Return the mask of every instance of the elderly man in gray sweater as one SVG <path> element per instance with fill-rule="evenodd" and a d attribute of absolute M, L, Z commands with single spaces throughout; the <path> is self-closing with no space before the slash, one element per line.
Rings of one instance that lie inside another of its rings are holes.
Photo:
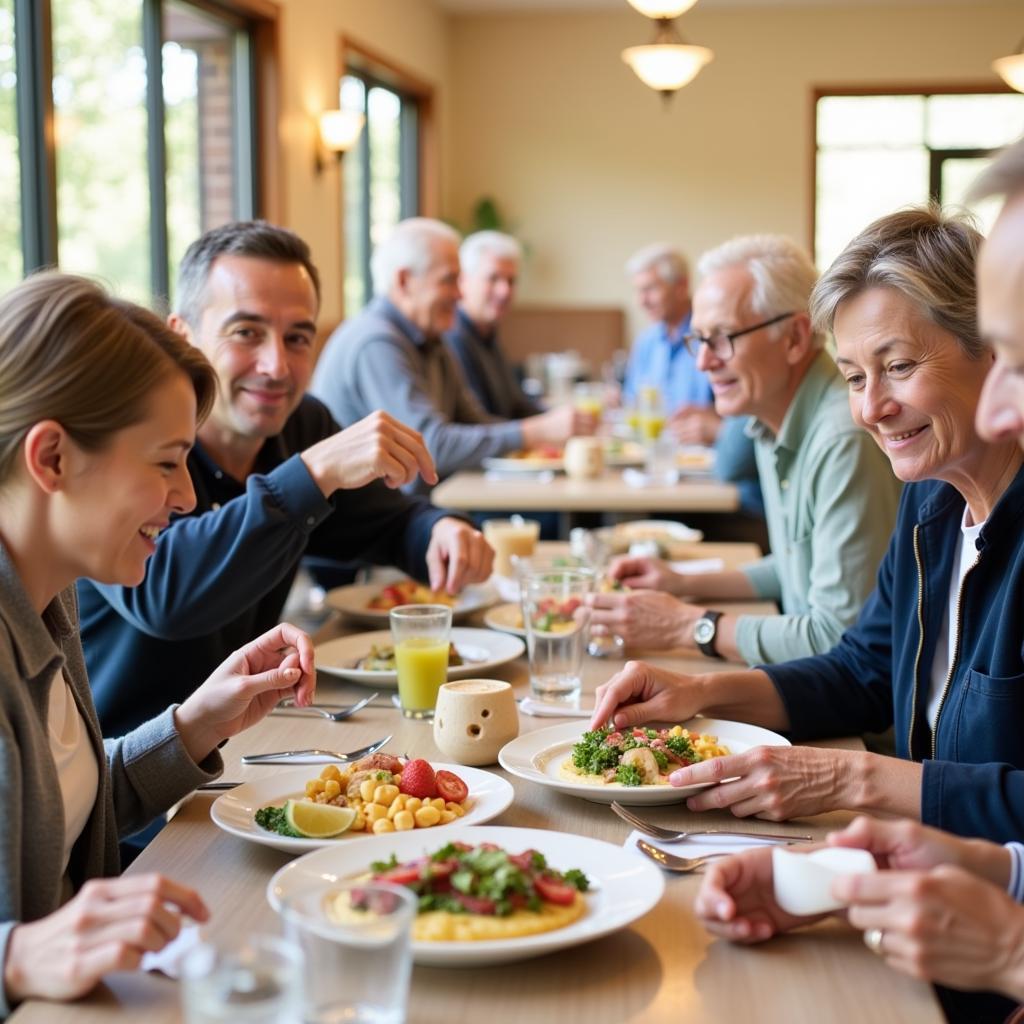
<path fill-rule="evenodd" d="M 354 422 L 381 408 L 422 434 L 441 479 L 457 470 L 478 467 L 484 458 L 545 444 L 561 445 L 572 435 L 594 432 L 594 418 L 567 405 L 519 420 L 505 420 L 489 415 L 472 394 L 454 357 L 442 342 L 442 334 L 453 326 L 459 291 L 459 236 L 440 221 L 413 217 L 400 223 L 373 252 L 372 269 L 375 297 L 363 311 L 336 330 L 327 343 L 316 370 L 311 390 L 340 422 Z M 425 489 L 423 481 L 409 486 Z"/>

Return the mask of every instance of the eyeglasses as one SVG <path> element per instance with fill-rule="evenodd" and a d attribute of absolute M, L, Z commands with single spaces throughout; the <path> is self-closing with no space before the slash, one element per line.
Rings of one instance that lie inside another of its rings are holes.
<path fill-rule="evenodd" d="M 712 355 L 723 362 L 731 359 L 734 355 L 736 339 L 780 322 L 789 317 L 793 316 L 796 312 L 787 312 L 751 326 L 732 332 L 727 332 L 720 328 L 707 335 L 703 335 L 697 332 L 690 332 L 684 336 L 683 341 L 687 349 L 694 357 L 698 356 L 701 345 L 707 345 Z"/>

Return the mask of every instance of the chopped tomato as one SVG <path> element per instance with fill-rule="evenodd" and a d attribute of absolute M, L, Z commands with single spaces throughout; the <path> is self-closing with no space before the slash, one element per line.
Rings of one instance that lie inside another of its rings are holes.
<path fill-rule="evenodd" d="M 382 881 L 398 885 L 409 885 L 419 880 L 420 876 L 419 868 L 415 865 L 402 865 L 386 872 L 375 876 L 375 880 Z"/>
<path fill-rule="evenodd" d="M 531 848 L 519 854 L 509 855 L 509 859 L 519 870 L 528 871 L 533 867 L 534 852 Z"/>
<path fill-rule="evenodd" d="M 468 911 L 472 913 L 483 914 L 494 914 L 496 908 L 496 904 L 494 900 L 475 897 L 461 893 L 457 893 L 457 898 Z"/>
<path fill-rule="evenodd" d="M 435 781 L 438 795 L 447 802 L 460 803 L 468 797 L 468 787 L 464 781 L 455 774 L 446 770 L 438 770 L 435 776 Z"/>
<path fill-rule="evenodd" d="M 577 890 L 572 886 L 551 876 L 539 876 L 534 881 L 535 889 L 542 899 L 550 903 L 563 906 L 571 905 L 575 900 Z"/>

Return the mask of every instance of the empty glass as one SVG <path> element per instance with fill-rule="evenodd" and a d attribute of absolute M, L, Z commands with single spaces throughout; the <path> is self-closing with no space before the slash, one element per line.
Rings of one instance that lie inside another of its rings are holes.
<path fill-rule="evenodd" d="M 425 604 L 400 606 L 389 611 L 389 619 L 394 646 L 399 698 L 403 715 L 408 718 L 428 719 L 433 717 L 438 691 L 447 678 L 452 614 L 451 608 L 444 605 Z"/>
<path fill-rule="evenodd" d="M 582 688 L 583 657 L 586 649 L 590 611 L 584 600 L 593 589 L 594 573 L 588 570 L 553 570 L 525 574 L 521 579 L 521 593 L 523 617 L 527 641 L 531 688 L 534 695 L 542 700 L 561 702 L 577 702 Z"/>
<path fill-rule="evenodd" d="M 289 895 L 281 909 L 287 935 L 302 951 L 306 961 L 304 1020 L 309 1024 L 404 1024 L 411 968 L 411 928 L 416 912 L 416 899 L 409 889 L 379 882 L 335 884 L 327 892 L 320 886 Z"/>
<path fill-rule="evenodd" d="M 291 943 L 269 936 L 251 936 L 231 946 L 201 945 L 189 951 L 183 961 L 181 989 L 185 1024 L 222 1024 L 229 1021 L 239 1024 L 302 1024 L 303 961 L 300 949 Z"/>
<path fill-rule="evenodd" d="M 646 442 L 645 451 L 645 466 L 646 472 L 652 483 L 671 485 L 677 483 L 679 478 L 679 473 L 676 461 L 677 444 L 670 435 L 663 435 Z"/>

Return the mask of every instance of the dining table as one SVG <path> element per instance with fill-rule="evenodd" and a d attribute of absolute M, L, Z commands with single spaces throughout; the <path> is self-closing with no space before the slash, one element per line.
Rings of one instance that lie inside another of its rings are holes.
<path fill-rule="evenodd" d="M 554 511 L 572 515 L 583 513 L 672 513 L 731 513 L 739 509 L 739 493 L 735 485 L 704 476 L 684 476 L 674 483 L 649 483 L 642 486 L 631 486 L 620 469 L 608 469 L 595 479 L 577 479 L 561 474 L 493 474 L 477 471 L 460 471 L 445 479 L 431 491 L 431 500 L 436 506 L 463 511 L 500 511 L 513 509 L 524 512 Z"/>
<path fill-rule="evenodd" d="M 414 967 L 408 1006 L 408 1024 L 473 1024 L 527 1021 L 536 1024 L 757 1022 L 761 1024 L 938 1024 L 944 1019 L 930 986 L 892 970 L 863 944 L 861 934 L 838 917 L 755 946 L 736 945 L 708 934 L 692 909 L 701 878 L 698 874 L 666 875 L 665 894 L 651 911 L 626 928 L 591 942 L 526 961 L 496 966 Z M 209 813 L 218 793 L 197 792 L 178 805 L 167 824 L 127 871 L 160 872 L 197 889 L 213 913 L 203 936 L 215 943 L 259 933 L 280 934 L 280 924 L 265 895 L 270 877 L 291 860 L 290 855 L 219 830 Z M 434 761 L 446 761 L 435 745 L 431 722 L 403 718 L 390 699 L 392 691 L 376 684 L 381 696 L 350 719 L 339 723 L 308 715 L 273 714 L 224 746 L 225 780 L 241 783 L 265 779 L 290 768 L 242 765 L 243 754 L 311 747 L 351 750 L 391 733 L 387 751 Z M 23 1004 L 10 1019 L 17 1024 L 113 1024 L 118 1021 L 169 1024 L 182 1020 L 177 982 L 156 972 L 112 974 L 88 996 L 67 1005 L 36 1000 Z M 515 801 L 491 823 L 590 837 L 621 846 L 632 830 L 603 804 L 581 799 L 512 775 L 496 765 L 486 768 L 509 780 Z M 680 828 L 718 827 L 761 832 L 791 830 L 821 838 L 850 819 L 848 813 L 834 812 L 780 824 L 752 819 L 740 821 L 725 811 L 693 813 L 680 803 L 638 808 L 651 821 Z M 686 650 L 627 650 L 625 655 L 682 672 L 718 672 L 737 666 L 706 660 Z M 317 698 L 322 703 L 355 701 L 370 692 L 366 686 L 319 672 Z M 583 704 L 592 704 L 594 689 L 622 667 L 622 662 L 588 657 L 584 665 Z M 518 698 L 529 694 L 529 667 L 522 656 L 487 675 L 510 682 Z M 733 566 L 758 553 L 753 545 L 707 545 L 707 554 Z M 313 638 L 318 641 L 366 630 L 335 613 Z M 519 714 L 520 735 L 569 720 Z M 857 737 L 820 744 L 850 750 L 864 749 Z M 763 603 L 743 603 L 734 610 L 761 614 L 774 609 Z M 371 841 L 385 849 L 387 835 Z M 467 625 L 480 625 L 481 611 Z"/>

